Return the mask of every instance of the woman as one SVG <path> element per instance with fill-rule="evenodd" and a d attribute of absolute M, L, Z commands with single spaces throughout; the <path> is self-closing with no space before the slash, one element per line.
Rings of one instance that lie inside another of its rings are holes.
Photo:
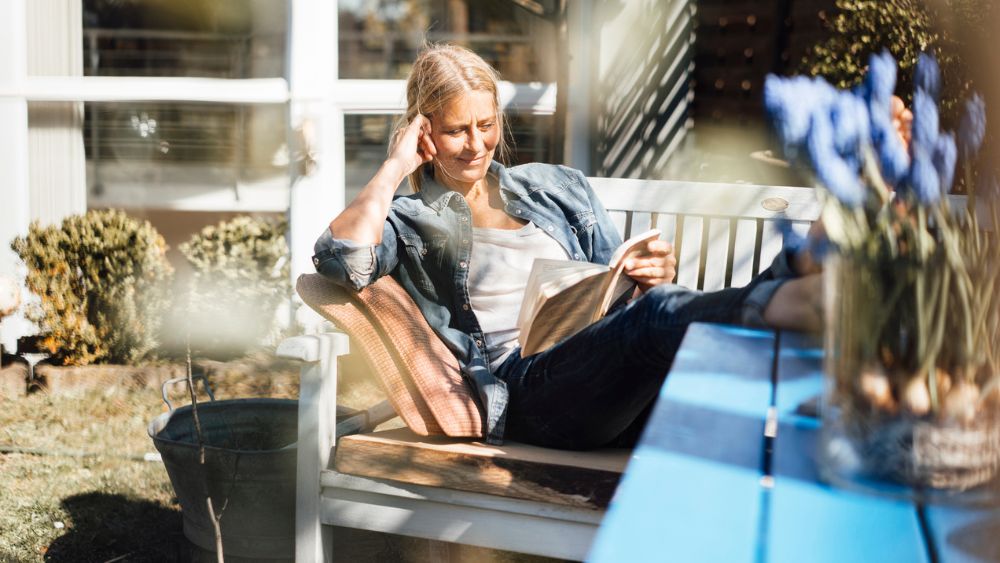
<path fill-rule="evenodd" d="M 606 264 L 622 240 L 581 172 L 557 165 L 531 164 L 508 169 L 497 162 L 506 152 L 496 72 L 474 53 L 461 47 L 446 45 L 429 47 L 417 57 L 407 84 L 407 110 L 393 137 L 387 159 L 361 193 L 330 225 L 315 245 L 317 270 L 342 285 L 360 290 L 383 275 L 392 275 L 410 294 L 430 324 L 458 358 L 466 378 L 477 391 L 485 416 L 487 441 L 498 444 L 504 438 L 551 447 L 581 449 L 633 442 L 668 370 L 688 324 L 695 321 L 760 324 L 796 328 L 818 327 L 819 319 L 811 298 L 817 294 L 817 276 L 793 279 L 784 259 L 743 287 L 705 294 L 671 285 L 677 263 L 668 242 L 651 240 L 644 256 L 628 261 L 625 272 L 638 283 L 640 295 L 582 332 L 539 354 L 522 359 L 518 350 L 516 322 L 529 270 L 535 258 L 577 259 Z M 394 190 L 407 177 L 415 194 L 393 199 Z"/>

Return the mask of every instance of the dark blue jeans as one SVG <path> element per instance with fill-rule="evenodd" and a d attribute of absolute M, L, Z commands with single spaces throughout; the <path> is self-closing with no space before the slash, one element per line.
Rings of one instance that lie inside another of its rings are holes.
<path fill-rule="evenodd" d="M 516 441 L 561 449 L 587 449 L 610 445 L 626 447 L 634 445 L 668 372 L 688 326 L 693 322 L 762 325 L 762 311 L 777 288 L 786 278 L 776 278 L 768 270 L 746 286 L 711 292 L 699 292 L 673 285 L 657 286 L 565 341 L 541 353 L 523 359 L 516 351 L 497 369 L 497 376 L 507 382 L 510 397 L 508 408 L 505 438 Z"/>

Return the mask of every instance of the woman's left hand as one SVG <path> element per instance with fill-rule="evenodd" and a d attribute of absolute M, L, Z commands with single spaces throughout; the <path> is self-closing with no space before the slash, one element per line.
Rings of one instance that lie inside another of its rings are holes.
<path fill-rule="evenodd" d="M 661 240 L 652 240 L 647 243 L 645 254 L 626 259 L 624 266 L 624 272 L 638 283 L 640 290 L 644 292 L 654 286 L 666 283 L 670 283 L 675 279 L 677 260 L 673 253 L 673 247 L 669 242 Z"/>

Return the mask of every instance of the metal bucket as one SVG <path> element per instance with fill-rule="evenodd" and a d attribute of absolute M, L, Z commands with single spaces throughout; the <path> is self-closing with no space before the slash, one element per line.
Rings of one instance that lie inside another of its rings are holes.
<path fill-rule="evenodd" d="M 170 411 L 155 418 L 148 424 L 148 432 L 161 456 L 182 509 L 184 535 L 193 543 L 209 551 L 215 551 L 215 532 L 206 503 L 207 496 L 211 497 L 216 515 L 222 513 L 220 524 L 224 554 L 234 556 L 264 558 L 290 558 L 294 556 L 295 481 L 297 425 L 297 401 L 284 399 L 256 399 L 216 400 L 211 401 L 198 404 L 198 413 L 205 446 L 205 465 L 200 465 L 198 439 L 191 406 L 174 409 L 166 397 L 166 386 L 187 379 L 181 378 L 163 383 L 163 397 Z"/>

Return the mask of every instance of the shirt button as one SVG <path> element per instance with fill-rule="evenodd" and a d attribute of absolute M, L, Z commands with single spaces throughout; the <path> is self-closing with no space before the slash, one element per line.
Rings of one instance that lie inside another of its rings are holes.
<path fill-rule="evenodd" d="M 467 262 L 463 261 L 462 260 L 459 264 L 459 267 L 463 269 L 467 267 Z"/>
<path fill-rule="evenodd" d="M 574 259 L 580 259 L 580 255 L 578 254 L 574 254 Z"/>
<path fill-rule="evenodd" d="M 462 239 L 462 244 L 468 244 L 468 239 Z"/>
<path fill-rule="evenodd" d="M 484 346 L 483 345 L 483 341 L 480 339 L 476 339 L 476 345 L 480 347 Z"/>
<path fill-rule="evenodd" d="M 464 216 L 461 216 L 460 219 L 461 222 L 466 222 L 468 221 L 468 217 Z"/>
<path fill-rule="evenodd" d="M 552 232 L 554 231 L 554 227 L 550 225 L 550 226 L 547 227 L 547 231 Z"/>
<path fill-rule="evenodd" d="M 462 305 L 462 309 L 466 311 L 467 311 L 470 309 L 470 305 L 467 303 L 466 303 Z"/>

